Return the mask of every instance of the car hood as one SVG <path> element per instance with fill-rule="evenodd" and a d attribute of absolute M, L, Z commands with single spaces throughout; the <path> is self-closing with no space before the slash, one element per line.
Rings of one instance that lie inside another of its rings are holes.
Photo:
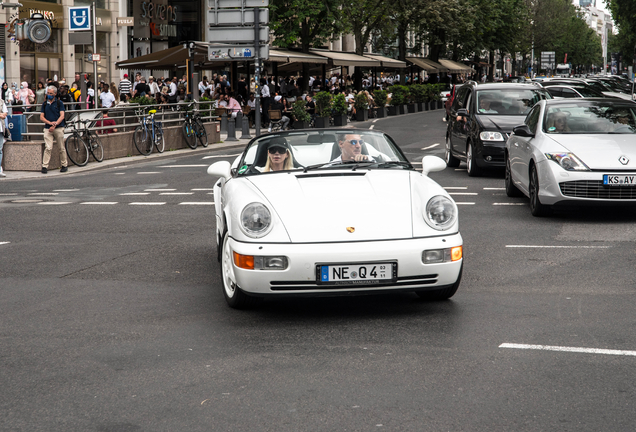
<path fill-rule="evenodd" d="M 254 186 L 264 195 L 283 224 L 292 242 L 331 242 L 376 240 L 406 238 L 412 238 L 411 201 L 411 192 L 409 171 L 392 169 L 388 170 L 354 171 L 346 170 L 300 173 L 280 173 L 248 177 Z M 280 181 L 280 175 L 294 176 L 293 181 Z"/>
<path fill-rule="evenodd" d="M 557 136 L 551 135 L 550 138 L 574 154 L 579 158 L 591 169 L 619 169 L 623 170 L 632 168 L 636 172 L 636 141 L 634 134 L 604 134 L 584 135 L 575 134 L 571 135 L 561 135 Z M 619 162 L 620 156 L 626 156 L 629 160 L 626 166 Z"/>
<path fill-rule="evenodd" d="M 511 133 L 513 128 L 522 124 L 526 116 L 524 115 L 515 116 L 505 115 L 486 115 L 482 114 L 477 116 L 478 120 L 485 129 L 490 130 L 502 131 L 507 133 Z"/>

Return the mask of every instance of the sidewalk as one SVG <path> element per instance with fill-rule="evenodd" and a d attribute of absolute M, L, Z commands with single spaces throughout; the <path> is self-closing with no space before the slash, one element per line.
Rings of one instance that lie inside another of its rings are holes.
<path fill-rule="evenodd" d="M 195 149 L 188 148 L 169 151 L 167 150 L 162 153 L 157 153 L 155 149 L 149 156 L 137 155 L 129 157 L 105 160 L 100 163 L 92 161 L 83 167 L 76 166 L 69 161 L 68 170 L 66 173 L 61 173 L 59 169 L 51 170 L 46 174 L 36 171 L 4 171 L 7 177 L 0 177 L 0 182 L 5 181 L 28 179 L 47 177 L 66 176 L 70 174 L 81 173 L 100 169 L 118 167 L 125 167 L 145 162 L 199 153 L 219 149 L 236 147 L 238 150 L 242 151 L 249 141 L 248 139 L 239 139 L 236 141 L 226 141 L 227 137 L 227 133 L 221 133 L 221 143 L 210 143 L 208 147 L 203 147 L 199 146 Z M 255 137 L 255 130 L 251 128 L 250 133 L 252 137 Z M 268 132 L 261 130 L 261 135 Z M 236 136 L 238 137 L 242 136 L 240 132 Z"/>

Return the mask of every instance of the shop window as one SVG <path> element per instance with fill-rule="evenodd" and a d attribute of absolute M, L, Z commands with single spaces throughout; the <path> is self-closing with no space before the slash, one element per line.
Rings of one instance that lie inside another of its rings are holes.
<path fill-rule="evenodd" d="M 74 0 L 74 6 L 91 6 L 93 2 L 88 0 Z M 107 9 L 107 1 L 105 0 L 95 0 L 96 8 L 101 9 Z"/>

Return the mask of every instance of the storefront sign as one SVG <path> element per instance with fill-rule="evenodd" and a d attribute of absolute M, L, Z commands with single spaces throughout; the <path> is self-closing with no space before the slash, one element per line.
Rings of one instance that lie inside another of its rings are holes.
<path fill-rule="evenodd" d="M 51 20 L 51 24 L 52 28 L 64 28 L 64 11 L 63 6 L 58 4 L 45 2 L 22 0 L 22 6 L 19 10 L 19 19 L 25 19 L 30 18 L 33 13 L 41 13 L 45 19 Z"/>
<path fill-rule="evenodd" d="M 117 26 L 134 26 L 134 17 L 117 17 Z"/>

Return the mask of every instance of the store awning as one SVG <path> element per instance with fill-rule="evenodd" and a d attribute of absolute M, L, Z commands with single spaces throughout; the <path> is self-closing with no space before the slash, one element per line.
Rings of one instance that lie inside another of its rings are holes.
<path fill-rule="evenodd" d="M 451 60 L 441 59 L 440 58 L 439 63 L 444 67 L 448 68 L 450 73 L 472 73 L 475 71 L 470 67 L 465 65 Z"/>
<path fill-rule="evenodd" d="M 406 60 L 411 63 L 423 69 L 428 73 L 432 73 L 449 72 L 448 68 L 445 67 L 440 64 L 428 59 L 420 57 L 407 57 Z"/>
<path fill-rule="evenodd" d="M 324 64 L 328 63 L 328 59 L 324 57 L 312 54 L 305 53 L 277 48 L 278 49 L 269 49 L 269 57 L 268 61 L 279 63 L 301 63 Z"/>
<path fill-rule="evenodd" d="M 342 52 L 312 49 L 309 51 L 313 54 L 327 58 L 333 66 L 351 66 L 374 67 L 382 67 L 382 61 L 348 52 Z"/>
<path fill-rule="evenodd" d="M 406 62 L 395 59 L 378 54 L 369 53 L 365 53 L 364 56 L 381 62 L 382 67 L 387 68 L 394 68 L 398 69 L 407 67 Z"/>
<path fill-rule="evenodd" d="M 168 69 L 174 67 L 184 66 L 189 54 L 188 49 L 182 43 L 181 45 L 145 55 L 114 63 L 118 69 L 152 70 L 163 69 Z M 202 64 L 207 62 L 208 51 L 207 44 L 195 43 L 194 49 L 194 64 Z"/>

